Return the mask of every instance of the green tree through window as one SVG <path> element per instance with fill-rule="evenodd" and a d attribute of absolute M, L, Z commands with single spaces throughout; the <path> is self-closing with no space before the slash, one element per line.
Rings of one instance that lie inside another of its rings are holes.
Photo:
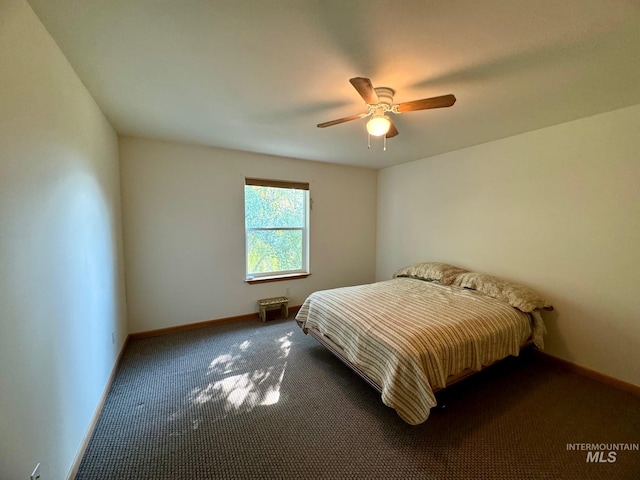
<path fill-rule="evenodd" d="M 247 277 L 269 276 L 307 271 L 307 247 L 308 229 L 307 224 L 308 184 L 301 184 L 263 180 L 247 179 L 245 187 L 245 213 Z"/>

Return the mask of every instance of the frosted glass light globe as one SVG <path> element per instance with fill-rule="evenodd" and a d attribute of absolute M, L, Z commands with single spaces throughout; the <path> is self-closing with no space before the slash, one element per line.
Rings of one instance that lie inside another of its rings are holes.
<path fill-rule="evenodd" d="M 380 136 L 384 135 L 389 131 L 391 123 L 388 117 L 384 115 L 377 115 L 379 116 L 374 116 L 367 122 L 366 127 L 369 134 L 373 136 Z"/>

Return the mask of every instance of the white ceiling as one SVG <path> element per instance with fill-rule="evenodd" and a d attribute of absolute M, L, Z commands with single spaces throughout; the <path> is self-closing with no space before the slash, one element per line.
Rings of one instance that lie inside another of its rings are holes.
<path fill-rule="evenodd" d="M 398 164 L 599 113 L 640 103 L 640 3 L 636 0 L 466 0 L 451 1 L 373 0 L 28 0 L 116 130 L 122 134 L 193 143 L 284 156 L 378 168 Z M 348 81 L 353 76 L 369 77 L 375 86 L 387 86 L 396 89 L 395 103 L 452 93 L 458 98 L 454 107 L 401 114 L 393 118 L 400 134 L 389 141 L 384 153 L 378 139 L 368 151 L 364 119 L 323 129 L 315 128 L 318 123 L 366 111 L 364 102 Z"/>

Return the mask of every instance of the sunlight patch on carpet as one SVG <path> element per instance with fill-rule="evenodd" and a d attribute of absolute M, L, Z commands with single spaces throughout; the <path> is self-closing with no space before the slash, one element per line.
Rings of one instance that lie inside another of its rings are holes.
<path fill-rule="evenodd" d="M 219 355 L 210 362 L 207 375 L 225 375 L 225 378 L 209 383 L 204 387 L 196 387 L 189 393 L 189 402 L 193 405 L 201 405 L 214 401 L 223 401 L 225 412 L 247 412 L 258 406 L 267 406 L 276 404 L 280 399 L 280 389 L 287 366 L 287 361 L 292 345 L 291 338 L 293 330 L 275 340 L 278 344 L 278 359 L 277 364 L 264 368 L 238 373 L 247 362 L 246 356 L 251 354 L 251 342 L 247 340 L 233 346 L 231 352 Z"/>

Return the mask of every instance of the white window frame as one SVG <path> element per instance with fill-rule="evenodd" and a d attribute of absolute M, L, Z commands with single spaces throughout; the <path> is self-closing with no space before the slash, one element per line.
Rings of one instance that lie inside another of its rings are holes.
<path fill-rule="evenodd" d="M 244 205 L 245 223 L 245 273 L 246 281 L 250 283 L 254 283 L 271 280 L 285 280 L 293 278 L 305 278 L 310 274 L 309 269 L 309 229 L 310 205 L 309 184 L 305 182 L 294 182 L 277 180 L 250 178 L 245 178 L 245 186 L 260 186 L 274 188 L 288 188 L 304 191 L 304 223 L 304 227 L 248 227 L 246 221 L 246 204 Z M 300 269 L 273 272 L 250 273 L 248 261 L 249 248 L 248 235 L 252 231 L 301 231 L 302 235 L 302 266 Z"/>

